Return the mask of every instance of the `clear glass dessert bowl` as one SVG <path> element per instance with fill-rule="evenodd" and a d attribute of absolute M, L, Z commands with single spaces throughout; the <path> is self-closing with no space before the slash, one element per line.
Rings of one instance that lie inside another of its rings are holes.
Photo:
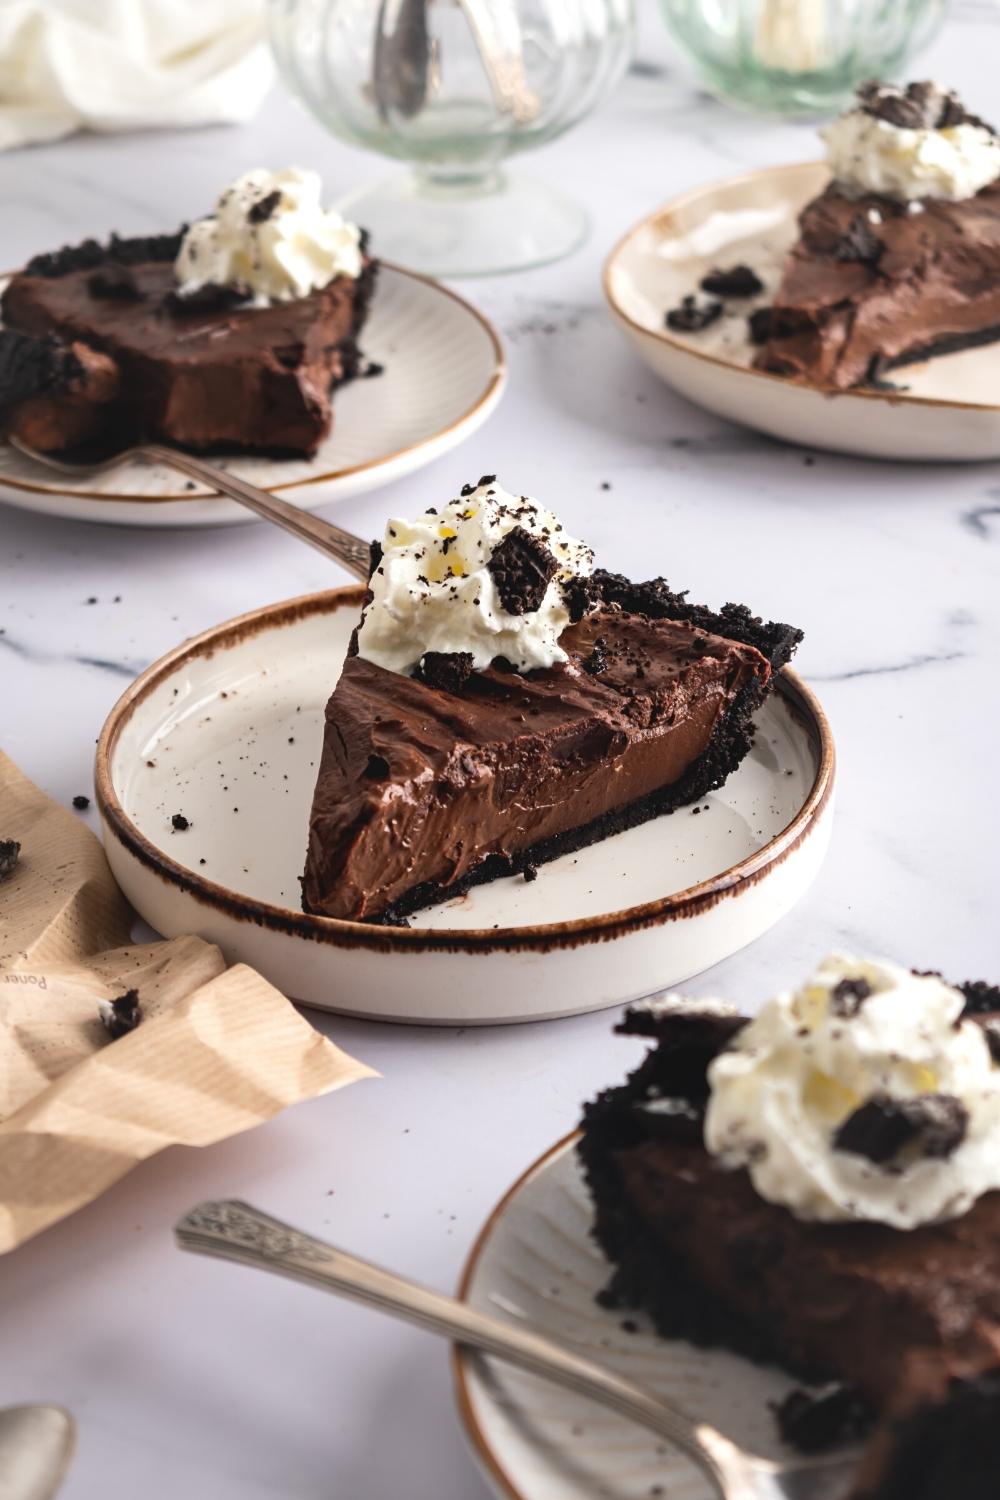
<path fill-rule="evenodd" d="M 835 112 L 844 105 L 855 87 L 867 78 L 895 76 L 911 55 L 928 42 L 945 15 L 945 0 L 659 0 L 669 30 L 694 63 L 708 87 L 726 101 L 761 112 L 807 118 Z"/>
<path fill-rule="evenodd" d="M 554 187 L 504 170 L 506 157 L 552 141 L 591 111 L 620 78 L 632 50 L 633 0 L 269 0 L 270 41 L 285 84 L 333 134 L 349 142 L 410 164 L 411 170 L 352 193 L 337 206 L 369 231 L 380 256 L 441 275 L 489 274 L 544 263 L 568 254 L 584 240 L 589 220 L 583 207 Z"/>

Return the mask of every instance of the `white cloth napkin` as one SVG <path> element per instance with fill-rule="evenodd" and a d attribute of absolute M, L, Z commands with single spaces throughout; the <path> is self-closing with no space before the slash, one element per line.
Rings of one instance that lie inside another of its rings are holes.
<path fill-rule="evenodd" d="M 81 128 L 112 132 L 144 127 L 177 127 L 246 120 L 255 112 L 272 80 L 272 62 L 263 41 L 263 0 L 0 0 L 0 150 L 61 137 Z"/>

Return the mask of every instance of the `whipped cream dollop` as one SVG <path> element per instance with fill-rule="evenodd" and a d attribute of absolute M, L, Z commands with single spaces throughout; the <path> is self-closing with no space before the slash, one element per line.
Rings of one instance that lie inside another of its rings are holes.
<path fill-rule="evenodd" d="M 904 1230 L 962 1215 L 983 1193 L 1000 1188 L 1000 1072 L 981 1026 L 961 1018 L 965 997 L 936 976 L 919 976 L 894 964 L 833 956 L 800 989 L 775 996 L 711 1063 L 704 1144 L 727 1167 L 746 1167 L 759 1194 L 806 1220 L 839 1221 L 873 1220 Z"/>
<path fill-rule="evenodd" d="M 593 552 L 568 534 L 554 515 L 529 497 L 509 494 L 496 483 L 495 476 L 485 476 L 439 510 L 430 509 L 413 521 L 390 520 L 385 531 L 381 557 L 370 580 L 371 597 L 357 635 L 358 655 L 389 670 L 412 675 L 426 653 L 471 654 L 471 670 L 484 670 L 498 655 L 522 672 L 567 661 L 558 639 L 570 619 L 564 585 L 592 573 Z"/>
<path fill-rule="evenodd" d="M 220 194 L 214 214 L 192 224 L 185 234 L 174 266 L 180 297 L 190 296 L 207 286 L 245 289 L 248 299 L 259 306 L 302 298 L 341 275 L 356 279 L 362 269 L 361 230 L 321 203 L 321 179 L 316 172 L 294 168 L 273 172 L 260 168 L 246 172 Z"/>
<path fill-rule="evenodd" d="M 1000 176 L 1000 141 L 988 125 L 967 113 L 955 95 L 933 82 L 913 83 L 904 90 L 885 84 L 867 84 L 859 90 L 859 106 L 845 114 L 821 132 L 831 172 L 837 183 L 850 192 L 878 194 L 906 203 L 932 198 L 957 201 L 971 197 Z"/>

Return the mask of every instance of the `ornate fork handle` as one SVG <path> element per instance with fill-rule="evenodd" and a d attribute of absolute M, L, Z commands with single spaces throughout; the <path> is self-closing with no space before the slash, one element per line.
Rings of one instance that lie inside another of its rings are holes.
<path fill-rule="evenodd" d="M 720 1500 L 761 1500 L 760 1492 L 748 1474 L 746 1486 L 740 1482 L 742 1454 L 713 1428 L 691 1421 L 686 1415 L 606 1369 L 528 1331 L 507 1325 L 468 1306 L 347 1254 L 238 1200 L 205 1203 L 184 1217 L 176 1227 L 177 1242 L 186 1250 L 250 1265 L 357 1300 L 494 1355 L 602 1403 L 650 1429 L 679 1447 L 704 1472 Z"/>
<path fill-rule="evenodd" d="M 360 538 L 311 513 L 304 511 L 288 502 L 186 452 L 155 444 L 144 444 L 132 453 L 148 460 L 162 463 L 223 493 L 337 561 L 344 569 L 367 583 L 370 571 L 370 546 Z"/>

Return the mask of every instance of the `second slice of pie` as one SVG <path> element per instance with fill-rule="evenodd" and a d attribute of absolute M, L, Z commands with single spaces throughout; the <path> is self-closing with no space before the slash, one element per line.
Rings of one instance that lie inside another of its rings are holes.
<path fill-rule="evenodd" d="M 691 802 L 722 784 L 751 748 L 753 714 L 801 637 L 798 629 L 763 622 L 743 606 L 727 605 L 720 613 L 690 604 L 661 580 L 640 584 L 592 568 L 592 554 L 528 497 L 508 495 L 487 475 L 447 506 L 410 522 L 390 521 L 372 579 L 373 595 L 327 709 L 322 756 L 311 814 L 303 895 L 306 910 L 342 918 L 390 921 L 491 879 L 519 871 L 532 879 L 535 866 Z"/>

